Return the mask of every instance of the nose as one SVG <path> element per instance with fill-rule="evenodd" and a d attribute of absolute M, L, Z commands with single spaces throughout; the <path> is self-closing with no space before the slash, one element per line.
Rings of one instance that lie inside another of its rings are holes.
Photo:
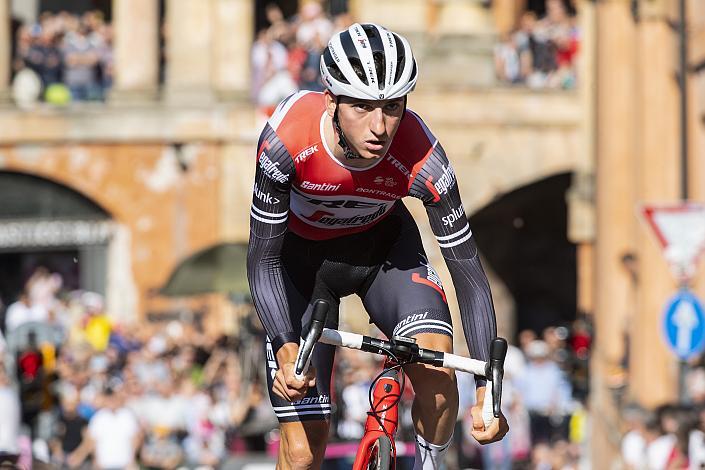
<path fill-rule="evenodd" d="M 385 133 L 386 127 L 384 118 L 384 114 L 381 107 L 377 107 L 371 112 L 370 121 L 370 129 L 372 133 L 376 136 L 383 136 Z"/>

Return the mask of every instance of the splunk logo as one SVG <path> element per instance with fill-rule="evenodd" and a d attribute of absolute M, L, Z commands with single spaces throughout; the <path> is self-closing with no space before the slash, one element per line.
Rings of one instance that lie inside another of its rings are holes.
<path fill-rule="evenodd" d="M 266 140 L 264 140 L 259 150 L 258 161 L 260 167 L 269 178 L 280 183 L 284 183 L 288 181 L 289 176 L 280 171 L 278 167 L 280 163 L 271 161 L 267 153 L 270 148 L 270 143 Z"/>
<path fill-rule="evenodd" d="M 268 204 L 275 204 L 280 202 L 279 198 L 272 197 L 269 193 L 265 192 L 258 187 L 257 182 L 254 185 L 254 195 L 260 200 Z"/>
<path fill-rule="evenodd" d="M 448 226 L 453 227 L 454 223 L 459 220 L 465 220 L 465 215 L 464 210 L 462 204 L 457 208 L 453 208 L 450 214 L 446 216 L 442 217 L 442 219 L 444 226 Z"/>

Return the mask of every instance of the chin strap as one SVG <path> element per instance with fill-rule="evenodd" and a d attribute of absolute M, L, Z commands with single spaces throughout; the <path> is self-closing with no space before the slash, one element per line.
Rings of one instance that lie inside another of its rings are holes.
<path fill-rule="evenodd" d="M 362 159 L 363 157 L 358 154 L 351 149 L 345 137 L 339 122 L 338 116 L 338 112 L 340 100 L 340 96 L 336 96 L 336 107 L 332 121 L 333 121 L 334 129 L 336 130 L 339 140 L 339 144 L 344 152 L 344 157 L 347 159 Z M 404 108 L 402 116 L 405 114 L 407 105 L 407 98 L 408 97 L 404 96 Z"/>
<path fill-rule="evenodd" d="M 333 118 L 333 124 L 338 136 L 339 140 L 339 146 L 343 149 L 344 153 L 344 157 L 347 159 L 362 159 L 363 157 L 353 151 L 348 144 L 340 125 L 338 117 L 338 113 L 340 98 L 336 96 L 336 107 Z"/>

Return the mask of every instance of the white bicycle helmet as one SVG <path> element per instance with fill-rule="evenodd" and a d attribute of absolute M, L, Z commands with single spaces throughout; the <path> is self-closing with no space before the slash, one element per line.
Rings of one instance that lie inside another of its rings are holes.
<path fill-rule="evenodd" d="M 371 100 L 392 99 L 405 96 L 414 89 L 418 75 L 417 66 L 408 41 L 401 36 L 373 23 L 354 24 L 348 29 L 335 34 L 331 39 L 321 57 L 320 66 L 323 83 L 333 95 Z"/>

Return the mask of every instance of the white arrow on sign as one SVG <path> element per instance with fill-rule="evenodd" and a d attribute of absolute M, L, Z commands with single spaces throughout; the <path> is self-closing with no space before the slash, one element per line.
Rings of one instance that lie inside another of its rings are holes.
<path fill-rule="evenodd" d="M 680 301 L 671 319 L 677 330 L 676 349 L 680 355 L 684 356 L 690 353 L 692 338 L 692 333 L 699 323 L 696 311 L 692 303 L 688 301 Z"/>

